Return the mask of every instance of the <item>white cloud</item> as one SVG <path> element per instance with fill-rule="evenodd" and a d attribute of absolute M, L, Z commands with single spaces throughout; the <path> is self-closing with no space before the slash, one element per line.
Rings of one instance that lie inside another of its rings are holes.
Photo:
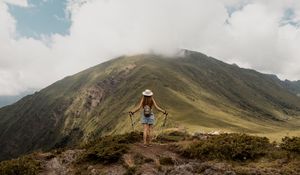
<path fill-rule="evenodd" d="M 300 79 L 300 52 L 300 32 L 298 28 L 288 23 L 280 25 L 286 9 L 291 9 L 295 12 L 292 21 L 300 20 L 300 2 L 293 0 L 280 1 L 268 0 L 178 0 L 129 0 L 125 1 L 109 0 L 69 0 L 68 9 L 72 23 L 69 36 L 62 36 L 57 34 L 38 40 L 31 38 L 16 38 L 17 34 L 15 20 L 9 13 L 5 2 L 26 6 L 26 1 L 1 0 L 0 6 L 0 95 L 18 93 L 29 88 L 39 88 L 44 87 L 63 77 L 77 72 L 116 56 L 124 54 L 133 54 L 153 51 L 161 53 L 170 54 L 180 48 L 187 48 L 200 51 L 228 62 L 235 62 L 258 70 L 277 74 L 284 78 Z M 228 9 L 232 10 L 229 16 Z"/>

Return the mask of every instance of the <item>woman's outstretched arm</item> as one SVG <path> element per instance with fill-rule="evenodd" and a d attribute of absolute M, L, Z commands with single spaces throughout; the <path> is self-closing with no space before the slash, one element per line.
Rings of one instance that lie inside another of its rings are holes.
<path fill-rule="evenodd" d="M 142 98 L 139 104 L 136 108 L 132 110 L 133 113 L 137 112 L 142 106 L 143 100 L 143 98 Z"/>
<path fill-rule="evenodd" d="M 153 103 L 156 108 L 163 113 L 166 113 L 166 111 L 159 107 L 153 97 L 152 96 Z"/>

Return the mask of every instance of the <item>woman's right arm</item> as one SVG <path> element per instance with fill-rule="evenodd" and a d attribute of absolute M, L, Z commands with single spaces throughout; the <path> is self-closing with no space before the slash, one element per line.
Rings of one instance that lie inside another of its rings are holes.
<path fill-rule="evenodd" d="M 136 108 L 132 110 L 133 113 L 137 112 L 142 106 L 143 100 L 143 98 L 142 98 L 139 104 Z"/>

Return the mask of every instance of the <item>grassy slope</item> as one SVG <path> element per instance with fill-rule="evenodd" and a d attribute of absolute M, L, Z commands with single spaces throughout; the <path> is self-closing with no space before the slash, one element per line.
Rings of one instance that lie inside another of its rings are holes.
<path fill-rule="evenodd" d="M 165 106 L 170 112 L 172 118 L 192 131 L 199 131 L 220 130 L 246 132 L 259 134 L 264 133 L 271 133 L 282 130 L 284 128 L 292 129 L 297 127 L 300 123 L 288 122 L 281 122 L 282 116 L 288 116 L 299 110 L 299 100 L 293 95 L 283 89 L 274 81 L 266 75 L 261 74 L 252 70 L 242 70 L 236 67 L 225 64 L 216 60 L 209 58 L 193 55 L 188 58 L 177 60 L 173 62 L 160 60 L 159 63 L 165 70 L 155 70 L 162 73 L 155 78 L 158 83 L 154 86 L 148 85 L 156 92 L 156 96 L 161 103 L 167 105 Z M 130 126 L 128 117 L 126 122 L 120 122 L 118 128 L 122 128 L 125 130 Z M 170 80 L 168 77 L 177 77 Z M 151 69 L 149 73 L 155 72 Z M 287 98 L 290 103 L 286 103 Z M 136 121 L 139 118 L 137 114 Z M 298 122 L 298 119 L 293 120 Z"/>
<path fill-rule="evenodd" d="M 4 158 L 13 156 L 39 148 L 50 148 L 54 146 L 64 146 L 74 143 L 79 139 L 85 141 L 104 134 L 113 133 L 121 133 L 131 129 L 130 121 L 127 113 L 141 98 L 140 93 L 147 88 L 154 90 L 156 100 L 161 106 L 169 111 L 171 122 L 169 126 L 181 126 L 186 127 L 191 131 L 200 131 L 219 130 L 245 132 L 256 134 L 268 134 L 280 131 L 284 132 L 293 130 L 289 133 L 299 133 L 296 128 L 300 126 L 298 116 L 300 108 L 300 99 L 288 91 L 270 76 L 262 74 L 252 70 L 243 69 L 229 65 L 217 60 L 195 52 L 187 52 L 186 57 L 168 58 L 156 55 L 140 55 L 128 57 L 121 57 L 91 68 L 57 82 L 35 94 L 24 98 L 15 104 L 0 109 L 0 135 L 2 152 L 0 152 L 0 157 Z M 157 114 L 159 118 L 157 127 L 162 120 L 161 115 Z M 134 120 L 138 120 L 137 114 Z"/>

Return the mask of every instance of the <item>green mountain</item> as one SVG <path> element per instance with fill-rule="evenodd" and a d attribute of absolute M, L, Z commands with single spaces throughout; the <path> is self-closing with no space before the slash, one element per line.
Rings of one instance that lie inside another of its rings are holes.
<path fill-rule="evenodd" d="M 106 134 L 122 133 L 131 130 L 130 120 L 127 112 L 138 103 L 141 97 L 141 92 L 145 89 L 153 90 L 155 98 L 159 105 L 170 113 L 168 127 L 183 127 L 192 132 L 222 131 L 245 132 L 260 135 L 265 135 L 276 138 L 289 133 L 290 135 L 299 133 L 300 119 L 300 98 L 289 90 L 276 76 L 263 74 L 253 70 L 240 68 L 234 65 L 230 65 L 200 53 L 185 50 L 182 56 L 169 57 L 150 54 L 120 57 L 101 64 L 65 78 L 32 95 L 27 96 L 14 104 L 0 109 L 0 160 L 6 159 L 39 149 L 48 149 L 67 146 L 88 141 Z M 161 114 L 155 113 L 158 119 L 156 125 L 157 131 L 163 118 Z M 136 114 L 134 120 L 138 120 L 140 114 Z"/>

